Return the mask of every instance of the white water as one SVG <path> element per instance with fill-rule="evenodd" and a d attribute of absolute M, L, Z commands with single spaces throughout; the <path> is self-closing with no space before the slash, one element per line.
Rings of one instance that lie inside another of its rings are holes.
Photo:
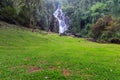
<path fill-rule="evenodd" d="M 53 15 L 54 15 L 54 17 L 58 20 L 59 24 L 59 34 L 61 34 L 65 32 L 67 29 L 68 31 L 68 28 L 65 22 L 65 14 L 63 13 L 61 7 L 60 9 L 60 5 L 56 11 L 55 11 Z"/>

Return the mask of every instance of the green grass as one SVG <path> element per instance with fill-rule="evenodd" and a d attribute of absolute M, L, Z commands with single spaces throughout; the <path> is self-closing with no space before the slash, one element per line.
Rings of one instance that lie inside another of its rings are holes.
<path fill-rule="evenodd" d="M 114 44 L 101 44 L 88 41 L 84 39 L 79 38 L 65 37 L 60 37 L 56 34 L 48 34 L 44 32 L 36 32 L 32 33 L 29 29 L 19 28 L 17 26 L 11 25 L 5 24 L 7 23 L 0 22 L 0 24 L 4 25 L 4 26 L 0 28 L 0 80 L 120 80 L 120 45 Z"/>

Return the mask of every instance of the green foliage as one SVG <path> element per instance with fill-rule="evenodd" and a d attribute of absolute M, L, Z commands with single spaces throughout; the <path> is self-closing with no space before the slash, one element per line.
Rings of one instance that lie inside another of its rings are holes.
<path fill-rule="evenodd" d="M 97 28 L 93 27 L 98 30 L 98 31 L 94 37 L 94 38 L 98 38 L 98 36 L 103 36 L 100 38 L 105 37 L 105 36 L 108 32 L 105 31 L 105 34 L 104 31 L 103 32 L 105 26 L 100 24 L 105 21 L 101 17 L 105 16 L 106 15 L 111 15 L 115 17 L 117 19 L 119 16 L 120 18 L 120 0 L 83 0 L 46 0 L 1 0 L 0 5 L 0 20 L 3 20 L 11 23 L 15 23 L 29 27 L 35 28 L 35 26 L 39 27 L 39 29 L 46 30 L 48 30 L 51 25 L 54 27 L 52 28 L 56 28 L 58 26 L 54 26 L 55 19 L 54 21 L 53 14 L 55 10 L 56 10 L 59 3 L 61 4 L 64 12 L 68 17 L 69 15 L 70 20 L 70 24 L 71 32 L 74 34 L 79 34 L 79 36 L 84 37 L 88 36 L 91 32 L 90 24 L 91 25 L 97 23 Z M 119 34 L 118 30 L 114 35 L 118 36 Z M 118 22 L 119 21 L 115 20 L 114 24 Z M 56 32 L 57 32 L 57 28 L 56 30 L 52 30 Z M 112 26 L 114 26 L 113 24 Z M 100 27 L 101 25 L 102 27 Z M 103 27 L 103 29 L 101 28 Z"/>
<path fill-rule="evenodd" d="M 5 18 L 10 19 L 8 18 L 12 19 L 13 18 L 14 19 L 16 15 L 16 11 L 13 7 L 7 6 L 3 8 L 1 8 L 0 13 L 0 15 L 4 17 Z"/>
<path fill-rule="evenodd" d="M 90 9 L 93 13 L 98 12 L 104 12 L 102 11 L 106 9 L 106 4 L 98 2 L 96 4 L 95 2 L 95 6 L 94 4 Z"/>
<path fill-rule="evenodd" d="M 113 0 L 111 6 L 111 10 L 112 14 L 116 17 L 119 17 L 120 16 L 119 12 L 120 14 L 120 7 L 119 9 L 120 5 L 120 0 Z"/>
<path fill-rule="evenodd" d="M 13 3 L 12 0 L 1 0 L 0 3 L 0 8 L 3 8 L 7 6 L 13 7 Z"/>
<path fill-rule="evenodd" d="M 21 24 L 25 26 L 29 27 L 29 26 L 30 22 L 29 24 L 30 15 L 28 11 L 28 7 L 27 9 L 26 6 L 23 6 L 20 11 L 17 18 L 17 21 Z"/>
<path fill-rule="evenodd" d="M 63 7 L 63 10 L 67 16 L 71 16 L 74 12 L 74 7 L 70 5 Z"/>
<path fill-rule="evenodd" d="M 111 16 L 106 16 L 100 19 L 93 25 L 92 30 L 92 37 L 96 38 L 94 39 L 102 40 L 115 43 L 120 43 L 120 20 L 119 19 L 117 20 L 115 19 L 114 21 Z M 114 40 L 116 41 L 113 41 Z"/>
<path fill-rule="evenodd" d="M 37 6 L 40 5 L 41 7 L 41 0 L 35 0 L 37 1 L 33 0 L 18 0 L 20 1 L 14 0 L 16 1 L 10 0 L 2 0 L 0 3 L 1 4 L 0 7 L 0 19 L 6 21 L 10 23 L 15 23 L 23 25 L 29 27 L 33 27 L 34 25 L 32 24 L 36 24 L 35 21 L 35 15 L 34 17 L 35 13 L 36 8 L 37 10 L 36 4 Z"/>
<path fill-rule="evenodd" d="M 62 9 L 64 9 L 66 13 L 68 13 L 69 16 L 71 20 L 72 32 L 74 33 L 78 33 L 83 37 L 87 36 L 87 34 L 88 36 L 90 32 L 90 28 L 88 28 L 88 25 L 90 25 L 96 22 L 99 17 L 100 19 L 100 17 L 105 15 L 106 5 L 107 4 L 98 1 L 98 2 L 90 3 L 92 2 L 88 0 L 84 0 L 78 1 L 79 0 L 72 2 L 71 1 L 68 7 L 65 5 L 66 6 Z"/>
<path fill-rule="evenodd" d="M 15 19 L 17 15 L 15 8 L 14 9 L 12 1 L 8 0 L 10 1 L 6 0 L 2 0 L 0 3 L 0 19 L 3 20 L 7 21 L 8 22 L 15 23 Z"/>
<path fill-rule="evenodd" d="M 73 1 L 69 0 L 68 3 L 68 7 L 65 5 L 64 9 L 66 13 L 70 13 L 68 15 L 70 16 L 71 22 L 72 31 L 73 33 L 77 33 L 78 35 L 78 32 L 80 36 L 84 37 L 88 36 L 91 32 L 90 33 L 91 29 L 90 26 L 89 27 L 88 29 L 88 25 L 90 25 L 95 24 L 93 23 L 97 23 L 96 26 L 97 24 L 96 29 L 94 26 L 95 30 L 99 30 L 97 31 L 99 32 L 95 31 L 95 35 L 94 38 L 96 38 L 101 35 L 102 35 L 104 27 L 104 25 L 100 25 L 105 21 L 100 17 L 102 17 L 106 15 L 113 15 L 118 17 L 119 15 L 119 9 L 120 8 L 116 7 L 120 5 L 119 2 L 119 0 L 95 0 L 91 1 L 87 0 L 82 0 L 78 1 L 80 0 Z M 102 28 L 103 26 L 103 30 Z M 100 18 L 102 19 L 99 19 Z M 97 27 L 98 26 L 100 27 Z"/>

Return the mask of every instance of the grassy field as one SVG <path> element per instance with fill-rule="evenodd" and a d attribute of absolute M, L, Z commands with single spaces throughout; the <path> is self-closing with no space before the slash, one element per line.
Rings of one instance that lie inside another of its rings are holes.
<path fill-rule="evenodd" d="M 0 80 L 120 80 L 120 45 L 114 44 L 101 44 L 88 41 L 84 39 L 79 38 L 65 37 L 60 37 L 56 34 L 48 34 L 44 32 L 32 32 L 28 29 L 22 28 L 18 28 L 17 26 L 11 25 L 5 24 L 7 23 L 0 22 L 0 73 Z"/>

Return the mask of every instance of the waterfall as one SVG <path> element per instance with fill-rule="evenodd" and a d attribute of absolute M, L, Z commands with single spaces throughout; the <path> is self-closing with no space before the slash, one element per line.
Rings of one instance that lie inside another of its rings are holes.
<path fill-rule="evenodd" d="M 62 11 L 61 6 L 58 6 L 58 9 L 53 13 L 54 17 L 58 20 L 59 24 L 59 34 L 63 34 L 64 32 L 68 30 L 68 25 L 66 24 L 66 20 L 67 20 L 64 13 Z"/>

